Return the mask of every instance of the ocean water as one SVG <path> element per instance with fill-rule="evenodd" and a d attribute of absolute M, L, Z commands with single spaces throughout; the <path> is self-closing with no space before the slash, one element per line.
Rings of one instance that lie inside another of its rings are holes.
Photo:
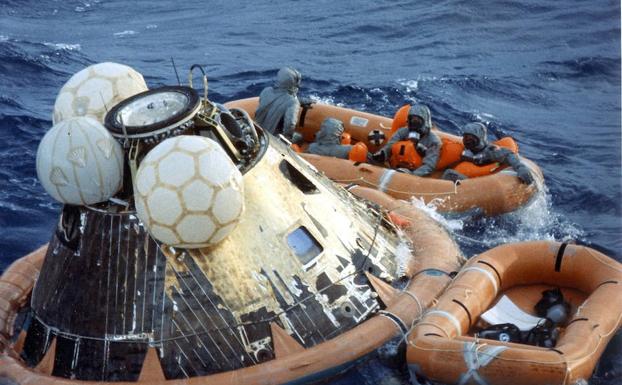
<path fill-rule="evenodd" d="M 454 134 L 467 122 L 477 120 L 488 123 L 490 137 L 511 135 L 519 142 L 521 153 L 542 166 L 548 191 L 522 211 L 496 218 L 441 218 L 470 255 L 505 242 L 535 239 L 579 240 L 622 261 L 620 1 L 534 1 L 431 0 L 415 1 L 330 1 L 256 0 L 252 2 L 174 1 L 40 0 L 0 1 L 0 272 L 16 259 L 49 239 L 60 208 L 43 190 L 35 175 L 35 155 L 39 140 L 51 125 L 51 113 L 58 90 L 72 74 L 93 63 L 111 61 L 129 65 L 143 74 L 150 87 L 177 83 L 170 59 L 174 58 L 183 81 L 191 64 L 202 64 L 208 72 L 211 99 L 220 102 L 257 95 L 263 87 L 271 84 L 278 68 L 290 64 L 304 74 L 300 94 L 317 100 L 389 116 L 405 102 L 423 102 L 430 106 L 437 126 Z M 378 361 L 359 367 L 334 384 L 407 384 L 404 373 Z M 610 384 L 622 382 L 622 354 L 618 338 L 592 382 Z"/>

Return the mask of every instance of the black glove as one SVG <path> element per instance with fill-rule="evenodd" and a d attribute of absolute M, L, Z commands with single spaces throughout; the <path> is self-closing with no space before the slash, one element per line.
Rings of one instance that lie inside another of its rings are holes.
<path fill-rule="evenodd" d="M 521 167 L 517 170 L 516 170 L 518 178 L 520 179 L 522 183 L 526 184 L 530 184 L 534 181 L 533 177 L 531 173 L 527 167 Z"/>
<path fill-rule="evenodd" d="M 372 154 L 371 157 L 373 161 L 379 163 L 383 163 L 385 160 L 385 155 L 383 151 L 377 151 L 377 152 Z"/>
<path fill-rule="evenodd" d="M 291 141 L 293 144 L 301 145 L 304 141 L 303 135 L 301 133 L 297 132 L 293 132 L 292 136 Z"/>
<path fill-rule="evenodd" d="M 314 102 L 311 98 L 307 97 L 298 97 L 299 102 L 300 106 L 305 107 L 310 107 Z"/>
<path fill-rule="evenodd" d="M 463 180 L 468 178 L 467 177 L 453 169 L 446 169 L 442 175 L 441 179 L 445 180 L 449 180 L 455 182 L 459 180 Z"/>

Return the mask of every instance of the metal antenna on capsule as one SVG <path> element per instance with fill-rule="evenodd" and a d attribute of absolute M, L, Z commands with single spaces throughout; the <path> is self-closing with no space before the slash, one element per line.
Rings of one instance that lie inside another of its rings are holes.
<path fill-rule="evenodd" d="M 174 71 L 177 79 L 178 85 L 182 86 L 181 85 L 181 82 L 179 76 L 175 63 L 173 57 L 171 57 L 171 60 Z"/>

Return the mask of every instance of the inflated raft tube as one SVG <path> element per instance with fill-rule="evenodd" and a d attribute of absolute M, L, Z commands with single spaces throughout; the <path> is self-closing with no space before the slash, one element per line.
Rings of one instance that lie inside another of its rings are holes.
<path fill-rule="evenodd" d="M 330 340 L 306 349 L 280 328 L 273 328 L 272 335 L 276 358 L 256 365 L 237 370 L 210 375 L 168 381 L 164 379 L 155 350 L 151 348 L 146 356 L 138 383 L 159 384 L 243 385 L 262 384 L 304 383 L 317 381 L 345 370 L 395 336 L 404 335 L 415 322 L 449 283 L 451 273 L 458 270 L 463 261 L 460 250 L 444 229 L 433 220 L 405 202 L 400 202 L 378 191 L 357 187 L 354 193 L 389 210 L 388 217 L 400 223 L 407 240 L 414 245 L 409 256 L 405 261 L 404 277 L 410 279 L 404 290 L 400 291 L 370 274 L 367 276 L 386 308 L 354 328 Z M 51 347 L 40 364 L 33 368 L 28 367 L 20 357 L 23 341 L 23 334 L 14 336 L 14 323 L 17 313 L 26 305 L 42 265 L 47 247 L 42 248 L 14 262 L 0 278 L 0 381 L 7 380 L 17 384 L 44 384 L 61 385 L 84 384 L 107 384 L 101 381 L 79 381 L 51 376 L 54 353 Z M 108 382 L 112 384 L 134 384 L 137 382 Z M 423 234 L 435 234 L 427 238 Z"/>
<path fill-rule="evenodd" d="M 528 204 L 538 191 L 541 184 L 542 178 L 539 168 L 532 162 L 524 160 L 535 176 L 536 183 L 529 185 L 521 183 L 513 171 L 503 171 L 497 174 L 454 182 L 446 180 L 416 176 L 377 166 L 366 163 L 359 163 L 348 160 L 303 153 L 302 157 L 334 181 L 346 184 L 355 184 L 376 189 L 386 193 L 398 199 L 407 200 L 414 198 L 421 199 L 425 203 L 433 203 L 439 212 L 452 213 L 460 213 L 475 210 L 481 210 L 485 215 L 492 216 L 514 211 Z"/>
<path fill-rule="evenodd" d="M 527 384 L 534 385 L 572 384 L 583 383 L 590 377 L 598 360 L 607 344 L 619 329 L 622 321 L 622 264 L 593 249 L 577 245 L 544 241 L 503 245 L 490 250 L 470 260 L 439 299 L 438 304 L 427 312 L 420 323 L 410 332 L 407 350 L 407 361 L 412 375 L 448 384 L 462 384 L 473 383 L 495 385 Z M 532 312 L 544 288 L 560 288 L 572 306 L 574 312 L 562 330 L 555 346 L 550 348 L 473 337 L 472 328 L 482 314 L 502 295 L 506 295 L 523 311 Z"/>
<path fill-rule="evenodd" d="M 514 211 L 528 204 L 543 187 L 544 183 L 541 171 L 537 165 L 526 158 L 522 158 L 534 177 L 535 182 L 529 185 L 521 183 L 512 169 L 502 170 L 494 165 L 481 167 L 495 173 L 455 182 L 439 179 L 442 172 L 438 171 L 430 177 L 420 177 L 375 165 L 330 157 L 301 153 L 302 157 L 335 182 L 346 184 L 353 184 L 373 188 L 386 193 L 397 199 L 409 200 L 413 198 L 422 199 L 426 204 L 432 201 L 440 212 L 459 213 L 480 210 L 484 215 L 493 216 Z M 321 104 L 312 104 L 310 108 L 302 110 L 297 131 L 302 133 L 306 141 L 312 141 L 323 120 L 328 117 L 336 118 L 342 121 L 353 142 L 364 142 L 371 153 L 382 147 L 392 134 L 391 126 L 393 119 L 337 106 Z M 461 138 L 435 129 L 443 143 L 439 165 L 445 167 L 454 163 L 459 164 L 460 155 L 462 150 Z M 259 98 L 249 98 L 226 103 L 229 108 L 239 108 L 245 110 L 253 117 Z M 474 171 L 482 175 L 480 168 L 473 165 Z"/>

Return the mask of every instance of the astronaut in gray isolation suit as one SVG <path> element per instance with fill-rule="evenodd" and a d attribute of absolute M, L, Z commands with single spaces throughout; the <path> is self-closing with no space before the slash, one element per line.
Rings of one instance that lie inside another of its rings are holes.
<path fill-rule="evenodd" d="M 485 125 L 479 122 L 467 123 L 463 128 L 463 142 L 465 149 L 462 155 L 462 160 L 474 163 L 479 166 L 497 162 L 498 164 L 509 166 L 516 171 L 518 178 L 524 183 L 529 184 L 533 182 L 533 177 L 527 166 L 520 160 L 519 156 L 509 150 L 487 142 L 487 130 Z M 443 179 L 456 180 L 466 179 L 467 177 L 452 169 L 447 169 L 443 175 Z"/>
<path fill-rule="evenodd" d="M 309 153 L 328 156 L 331 156 L 344 159 L 348 159 L 349 154 L 353 146 L 351 145 L 341 145 L 341 137 L 344 131 L 344 125 L 340 120 L 332 118 L 327 118 L 322 123 L 319 131 L 316 136 L 315 142 L 310 145 L 307 151 Z"/>
<path fill-rule="evenodd" d="M 268 87 L 262 90 L 259 97 L 259 104 L 255 114 L 255 119 L 258 124 L 273 135 L 283 134 L 287 138 L 291 139 L 294 135 L 299 113 L 300 105 L 297 95 L 301 80 L 301 75 L 297 70 L 287 67 L 283 67 L 278 72 L 276 81 L 274 87 Z"/>
<path fill-rule="evenodd" d="M 440 157 L 440 152 L 442 144 L 441 140 L 436 134 L 431 132 L 432 124 L 431 117 L 431 113 L 428 107 L 422 104 L 417 104 L 410 107 L 408 114 L 408 126 L 400 128 L 393 134 L 388 142 L 377 152 L 371 156 L 374 161 L 382 163 L 391 156 L 392 146 L 399 141 L 412 140 L 418 153 L 422 158 L 422 165 L 414 170 L 408 172 L 417 176 L 426 176 L 430 174 L 435 170 Z"/>

